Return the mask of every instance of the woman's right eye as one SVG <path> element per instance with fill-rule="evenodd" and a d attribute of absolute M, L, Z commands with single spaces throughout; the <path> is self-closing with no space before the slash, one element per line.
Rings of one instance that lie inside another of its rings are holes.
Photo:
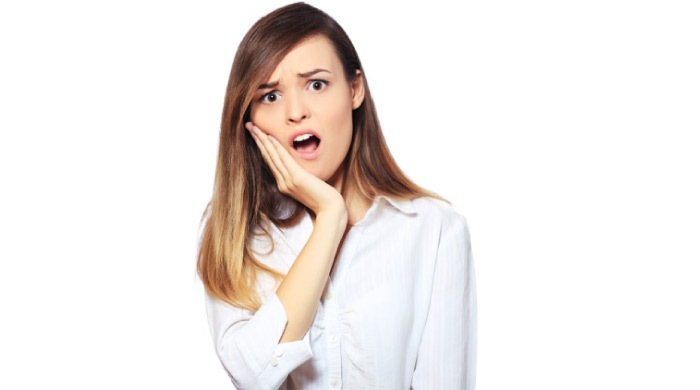
<path fill-rule="evenodd" d="M 260 97 L 259 101 L 262 103 L 269 104 L 273 103 L 279 99 L 279 92 L 275 91 L 264 94 Z"/>

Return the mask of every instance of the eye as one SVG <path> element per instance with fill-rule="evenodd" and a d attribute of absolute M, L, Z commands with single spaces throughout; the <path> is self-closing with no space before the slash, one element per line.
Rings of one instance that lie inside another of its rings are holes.
<path fill-rule="evenodd" d="M 259 99 L 260 102 L 265 104 L 269 104 L 273 103 L 278 100 L 280 96 L 279 92 L 276 91 L 272 91 L 261 96 Z"/>
<path fill-rule="evenodd" d="M 309 89 L 313 91 L 320 91 L 326 88 L 328 84 L 328 82 L 324 80 L 316 79 L 318 80 L 311 80 L 309 84 Z"/>

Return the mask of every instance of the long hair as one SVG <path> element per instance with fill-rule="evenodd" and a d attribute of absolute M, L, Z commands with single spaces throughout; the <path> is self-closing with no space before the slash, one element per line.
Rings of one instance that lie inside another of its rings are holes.
<path fill-rule="evenodd" d="M 262 157 L 254 141 L 243 125 L 249 118 L 250 105 L 257 87 L 263 84 L 286 54 L 302 41 L 313 36 L 322 35 L 329 39 L 342 64 L 346 80 L 352 82 L 358 69 L 362 72 L 365 95 L 362 104 L 352 112 L 353 126 L 352 142 L 344 164 L 346 172 L 343 188 L 352 187 L 368 200 L 380 194 L 409 200 L 421 196 L 436 196 L 413 183 L 400 169 L 391 155 L 385 142 L 365 74 L 355 49 L 346 33 L 336 21 L 324 12 L 304 3 L 295 3 L 277 9 L 256 22 L 241 41 L 235 56 L 229 78 L 223 110 L 213 196 L 204 213 L 204 226 L 199 249 L 197 268 L 206 290 L 211 295 L 235 306 L 254 311 L 260 307 L 260 299 L 254 286 L 260 272 L 267 273 L 279 281 L 284 276 L 277 271 L 257 261 L 249 243 L 261 231 L 271 239 L 268 225 L 291 226 L 298 223 L 305 209 L 301 203 L 279 192 L 274 178 Z"/>

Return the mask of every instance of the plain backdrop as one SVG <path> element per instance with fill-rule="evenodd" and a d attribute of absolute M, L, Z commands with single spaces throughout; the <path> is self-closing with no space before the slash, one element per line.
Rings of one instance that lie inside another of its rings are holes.
<path fill-rule="evenodd" d="M 700 15 L 695 1 L 509 1 L 437 2 L 313 1 L 343 25 L 360 53 L 391 151 L 411 179 L 451 200 L 470 223 L 476 265 L 479 309 L 478 389 L 700 389 L 700 203 Z M 202 287 L 194 271 L 199 218 L 211 195 L 224 91 L 234 53 L 245 32 L 256 20 L 285 1 L 177 1 L 15 1 L 0 4 L 0 372 L 0 389 L 70 388 L 75 389 L 229 389 L 231 385 L 216 357 L 206 322 Z"/>

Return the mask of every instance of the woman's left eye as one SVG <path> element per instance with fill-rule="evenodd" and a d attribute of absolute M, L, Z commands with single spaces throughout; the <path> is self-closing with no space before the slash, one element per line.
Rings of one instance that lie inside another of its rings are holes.
<path fill-rule="evenodd" d="M 326 88 L 328 84 L 326 81 L 322 80 L 311 80 L 309 84 L 309 89 L 315 91 L 320 91 Z"/>

